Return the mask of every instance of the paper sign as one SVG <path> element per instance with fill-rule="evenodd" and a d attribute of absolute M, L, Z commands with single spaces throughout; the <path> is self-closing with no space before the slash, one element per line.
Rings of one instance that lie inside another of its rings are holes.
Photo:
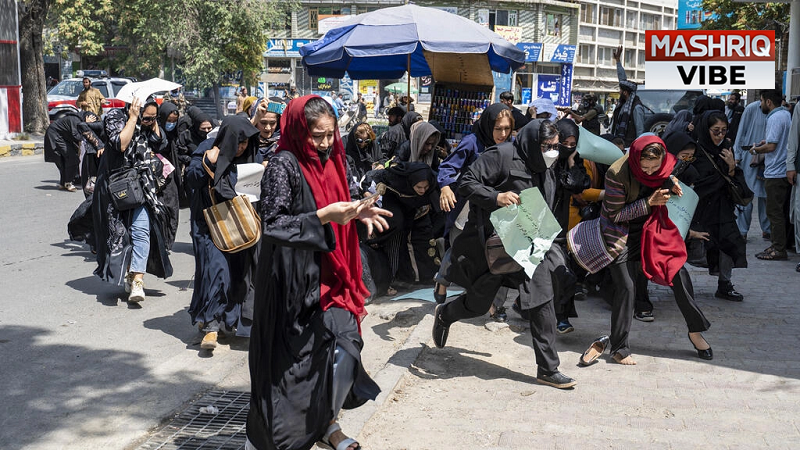
<path fill-rule="evenodd" d="M 582 158 L 602 164 L 611 165 L 616 161 L 623 156 L 623 152 L 614 144 L 580 127 L 579 130 L 579 138 L 577 146 L 577 151 Z"/>
<path fill-rule="evenodd" d="M 668 216 L 678 228 L 683 238 L 686 239 L 699 199 L 698 195 L 688 186 L 680 181 L 680 186 L 683 192 L 683 196 L 671 195 L 666 205 L 668 210 Z"/>
<path fill-rule="evenodd" d="M 261 180 L 265 169 L 263 165 L 258 163 L 237 164 L 237 182 L 235 186 L 235 190 L 238 195 L 247 195 L 251 203 L 259 200 L 261 193 Z"/>
<path fill-rule="evenodd" d="M 532 277 L 536 268 L 543 259 L 555 239 L 561 231 L 561 227 L 547 205 L 538 188 L 529 188 L 520 193 L 521 205 L 511 205 L 507 207 L 498 209 L 491 214 L 490 220 L 502 242 L 505 250 L 514 260 L 522 266 L 528 277 Z"/>

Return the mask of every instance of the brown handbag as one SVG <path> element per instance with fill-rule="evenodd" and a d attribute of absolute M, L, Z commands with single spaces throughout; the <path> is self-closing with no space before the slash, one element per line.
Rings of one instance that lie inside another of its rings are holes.
<path fill-rule="evenodd" d="M 209 190 L 212 206 L 203 210 L 203 214 L 209 229 L 212 240 L 217 248 L 224 252 L 235 253 L 253 246 L 259 241 L 262 231 L 260 218 L 246 195 L 240 195 L 222 203 L 216 204 L 214 190 L 209 181 Z"/>
<path fill-rule="evenodd" d="M 486 240 L 485 247 L 485 254 L 490 273 L 497 275 L 514 273 L 523 270 L 523 267 L 512 258 L 505 250 L 502 242 L 500 238 L 496 233 L 494 233 Z"/>

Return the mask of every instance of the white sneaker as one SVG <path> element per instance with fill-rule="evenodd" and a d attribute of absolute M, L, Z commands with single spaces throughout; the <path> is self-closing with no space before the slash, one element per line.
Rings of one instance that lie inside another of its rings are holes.
<path fill-rule="evenodd" d="M 134 279 L 131 284 L 131 289 L 130 294 L 128 298 L 128 302 L 138 303 L 145 300 L 144 285 L 143 281 Z"/>

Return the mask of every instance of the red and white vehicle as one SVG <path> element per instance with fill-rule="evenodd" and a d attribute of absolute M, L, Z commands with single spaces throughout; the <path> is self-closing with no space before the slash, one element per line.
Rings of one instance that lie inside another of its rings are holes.
<path fill-rule="evenodd" d="M 76 101 L 79 95 L 83 90 L 82 78 L 71 78 L 62 81 L 52 88 L 47 95 L 49 115 L 51 122 L 59 118 L 68 111 L 80 111 L 76 106 Z M 107 113 L 110 109 L 123 107 L 125 103 L 115 98 L 118 91 L 125 85 L 134 81 L 127 78 L 113 78 L 103 77 L 101 78 L 90 78 L 93 87 L 98 89 L 106 99 L 103 109 L 103 114 Z"/>

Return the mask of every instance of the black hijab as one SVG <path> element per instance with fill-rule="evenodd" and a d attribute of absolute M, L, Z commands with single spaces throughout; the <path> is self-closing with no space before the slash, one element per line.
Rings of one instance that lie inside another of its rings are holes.
<path fill-rule="evenodd" d="M 473 126 L 473 132 L 476 136 L 479 142 L 486 148 L 493 146 L 496 144 L 493 137 L 493 131 L 496 120 L 501 111 L 509 110 L 508 106 L 502 103 L 494 103 L 485 109 L 478 120 Z"/>
<path fill-rule="evenodd" d="M 696 139 L 697 145 L 713 156 L 718 156 L 724 148 L 728 147 L 728 140 L 724 138 L 719 145 L 715 145 L 711 138 L 709 130 L 714 124 L 708 125 L 712 115 L 716 116 L 719 120 L 724 122 L 727 128 L 728 122 L 724 112 L 713 110 L 704 112 L 694 127 L 694 136 Z M 713 120 L 715 124 L 717 120 Z"/>
<path fill-rule="evenodd" d="M 413 188 L 416 184 L 422 181 L 427 180 L 430 184 L 428 192 L 435 187 L 436 180 L 436 176 L 432 169 L 428 165 L 423 162 L 399 162 L 383 170 L 377 171 L 375 178 L 375 182 L 382 182 L 394 190 L 403 195 L 414 196 L 419 196 Z"/>
<path fill-rule="evenodd" d="M 568 138 L 572 136 L 576 137 L 576 146 L 578 141 L 580 132 L 579 127 L 573 120 L 567 118 L 563 118 L 556 122 L 556 127 L 558 128 L 559 136 L 559 140 L 563 142 Z M 559 159 L 567 159 L 575 149 L 575 148 L 568 149 L 562 145 L 559 148 Z"/>
<path fill-rule="evenodd" d="M 533 119 L 519 130 L 517 135 L 513 143 L 520 158 L 524 161 L 526 166 L 534 174 L 546 172 L 547 168 L 541 150 L 541 144 L 539 140 L 539 131 L 544 119 Z"/>
<path fill-rule="evenodd" d="M 232 164 L 250 163 L 255 161 L 255 154 L 258 147 L 258 131 L 247 118 L 235 115 L 224 118 L 213 145 L 219 149 L 219 155 L 217 159 L 215 174 L 225 174 Z M 227 177 L 221 176 L 215 176 L 214 187 L 224 198 L 233 198 L 236 194 L 229 185 L 220 181 Z M 236 157 L 239 143 L 248 140 L 248 147 L 241 156 Z"/>
<path fill-rule="evenodd" d="M 411 111 L 405 114 L 401 121 L 402 127 L 405 133 L 406 139 L 410 139 L 411 126 L 418 121 L 422 119 L 422 117 L 419 113 Z"/>
<path fill-rule="evenodd" d="M 665 134 L 662 138 L 667 147 L 667 151 L 672 154 L 677 156 L 677 154 L 691 144 L 696 146 L 696 141 L 687 133 L 678 130 Z"/>
<path fill-rule="evenodd" d="M 170 141 L 172 141 L 177 138 L 178 131 L 177 130 L 177 126 L 171 131 L 167 131 L 165 127 L 166 127 L 167 119 L 174 113 L 178 113 L 177 105 L 171 102 L 163 102 L 158 111 L 158 122 L 159 126 L 164 132 Z"/>
<path fill-rule="evenodd" d="M 199 128 L 202 123 L 207 121 L 214 125 L 214 123 L 211 117 L 203 111 L 197 107 L 190 107 L 187 111 L 187 115 L 190 117 L 191 121 L 190 131 L 193 143 L 196 147 L 198 145 L 207 138 L 207 132 L 201 132 Z"/>

